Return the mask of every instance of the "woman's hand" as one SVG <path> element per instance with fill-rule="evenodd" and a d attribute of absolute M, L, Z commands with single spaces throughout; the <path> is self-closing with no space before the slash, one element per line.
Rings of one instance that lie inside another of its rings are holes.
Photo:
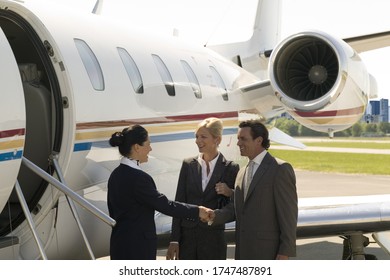
<path fill-rule="evenodd" d="M 233 195 L 233 191 L 232 189 L 228 187 L 226 183 L 222 183 L 220 182 L 216 184 L 215 189 L 217 193 L 223 195 L 227 197 L 231 197 Z"/>
<path fill-rule="evenodd" d="M 178 260 L 179 258 L 179 244 L 175 242 L 171 242 L 168 248 L 166 255 L 166 260 Z"/>

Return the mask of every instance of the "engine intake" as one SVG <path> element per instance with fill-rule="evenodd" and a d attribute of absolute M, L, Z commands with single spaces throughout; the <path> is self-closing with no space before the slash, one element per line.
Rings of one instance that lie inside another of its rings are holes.
<path fill-rule="evenodd" d="M 303 101 L 309 101 L 317 99 L 329 92 L 336 82 L 339 70 L 339 65 L 337 56 L 331 47 L 318 38 L 308 36 L 293 40 L 283 46 L 280 52 L 283 52 L 283 56 L 276 56 L 274 64 L 276 66 L 274 70 L 275 77 L 275 81 L 286 95 L 296 100 Z"/>
<path fill-rule="evenodd" d="M 345 129 L 349 127 L 361 118 L 366 106 L 370 89 L 370 77 L 358 54 L 345 42 L 324 32 L 311 31 L 291 35 L 276 46 L 271 54 L 269 68 L 270 81 L 276 96 L 284 105 L 287 111 L 300 123 L 314 130 L 331 133 Z"/>

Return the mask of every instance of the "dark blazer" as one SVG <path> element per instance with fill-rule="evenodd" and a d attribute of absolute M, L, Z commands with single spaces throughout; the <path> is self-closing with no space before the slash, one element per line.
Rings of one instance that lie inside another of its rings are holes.
<path fill-rule="evenodd" d="M 196 205 L 202 205 L 211 209 L 216 209 L 218 205 L 218 201 L 221 196 L 216 193 L 215 188 L 216 183 L 221 182 L 226 183 L 229 187 L 233 188 L 234 184 L 239 168 L 238 164 L 231 161 L 227 161 L 221 153 L 218 158 L 211 177 L 204 192 L 202 189 L 202 173 L 201 166 L 198 161 L 198 157 L 188 158 L 183 161 L 179 177 L 175 200 Z M 175 219 L 174 217 L 172 225 L 172 230 L 171 241 L 180 241 L 180 235 L 181 227 L 190 228 L 200 226 L 205 228 L 210 227 L 205 223 L 204 223 L 199 220 L 193 221 L 182 219 Z M 224 230 L 224 225 L 220 225 L 212 228 Z"/>
<path fill-rule="evenodd" d="M 109 213 L 112 218 L 116 220 L 116 225 L 112 230 L 110 242 L 110 253 L 111 259 L 136 259 L 140 260 L 149 259 L 156 259 L 157 241 L 156 230 L 154 218 L 155 210 L 167 215 L 183 218 L 189 218 L 193 220 L 198 220 L 199 211 L 197 206 L 179 203 L 168 200 L 166 196 L 158 192 L 154 181 L 151 176 L 143 171 L 131 167 L 121 163 L 111 174 L 108 183 L 108 196 L 107 198 Z"/>
<path fill-rule="evenodd" d="M 242 186 L 245 172 L 245 166 L 240 170 L 236 179 L 234 201 L 222 209 L 216 211 L 216 216 L 214 222 L 218 224 L 236 220 L 236 242 L 235 259 L 275 259 L 278 254 L 285 255 L 292 257 L 296 255 L 296 233 L 298 209 L 297 204 L 296 179 L 294 171 L 292 167 L 289 163 L 276 160 L 268 152 L 254 175 L 251 183 L 249 187 L 246 200 L 244 201 Z"/>

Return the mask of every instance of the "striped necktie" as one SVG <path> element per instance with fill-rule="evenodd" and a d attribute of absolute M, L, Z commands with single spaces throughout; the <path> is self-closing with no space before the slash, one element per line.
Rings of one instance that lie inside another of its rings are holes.
<path fill-rule="evenodd" d="M 247 193 L 251 182 L 253 177 L 253 172 L 254 162 L 251 160 L 250 160 L 247 166 L 245 177 L 244 192 L 244 200 L 246 199 Z"/>

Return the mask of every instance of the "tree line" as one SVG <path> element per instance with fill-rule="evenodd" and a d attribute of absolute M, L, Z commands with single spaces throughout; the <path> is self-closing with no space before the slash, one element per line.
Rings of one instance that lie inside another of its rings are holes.
<path fill-rule="evenodd" d="M 333 135 L 336 137 L 379 137 L 390 136 L 390 123 L 380 122 L 382 123 L 372 123 L 358 122 L 351 127 L 345 130 L 337 132 Z M 310 129 L 302 125 L 295 120 L 282 117 L 275 120 L 274 126 L 291 136 L 322 136 L 326 137 L 329 135 L 326 133 L 318 132 Z"/>

